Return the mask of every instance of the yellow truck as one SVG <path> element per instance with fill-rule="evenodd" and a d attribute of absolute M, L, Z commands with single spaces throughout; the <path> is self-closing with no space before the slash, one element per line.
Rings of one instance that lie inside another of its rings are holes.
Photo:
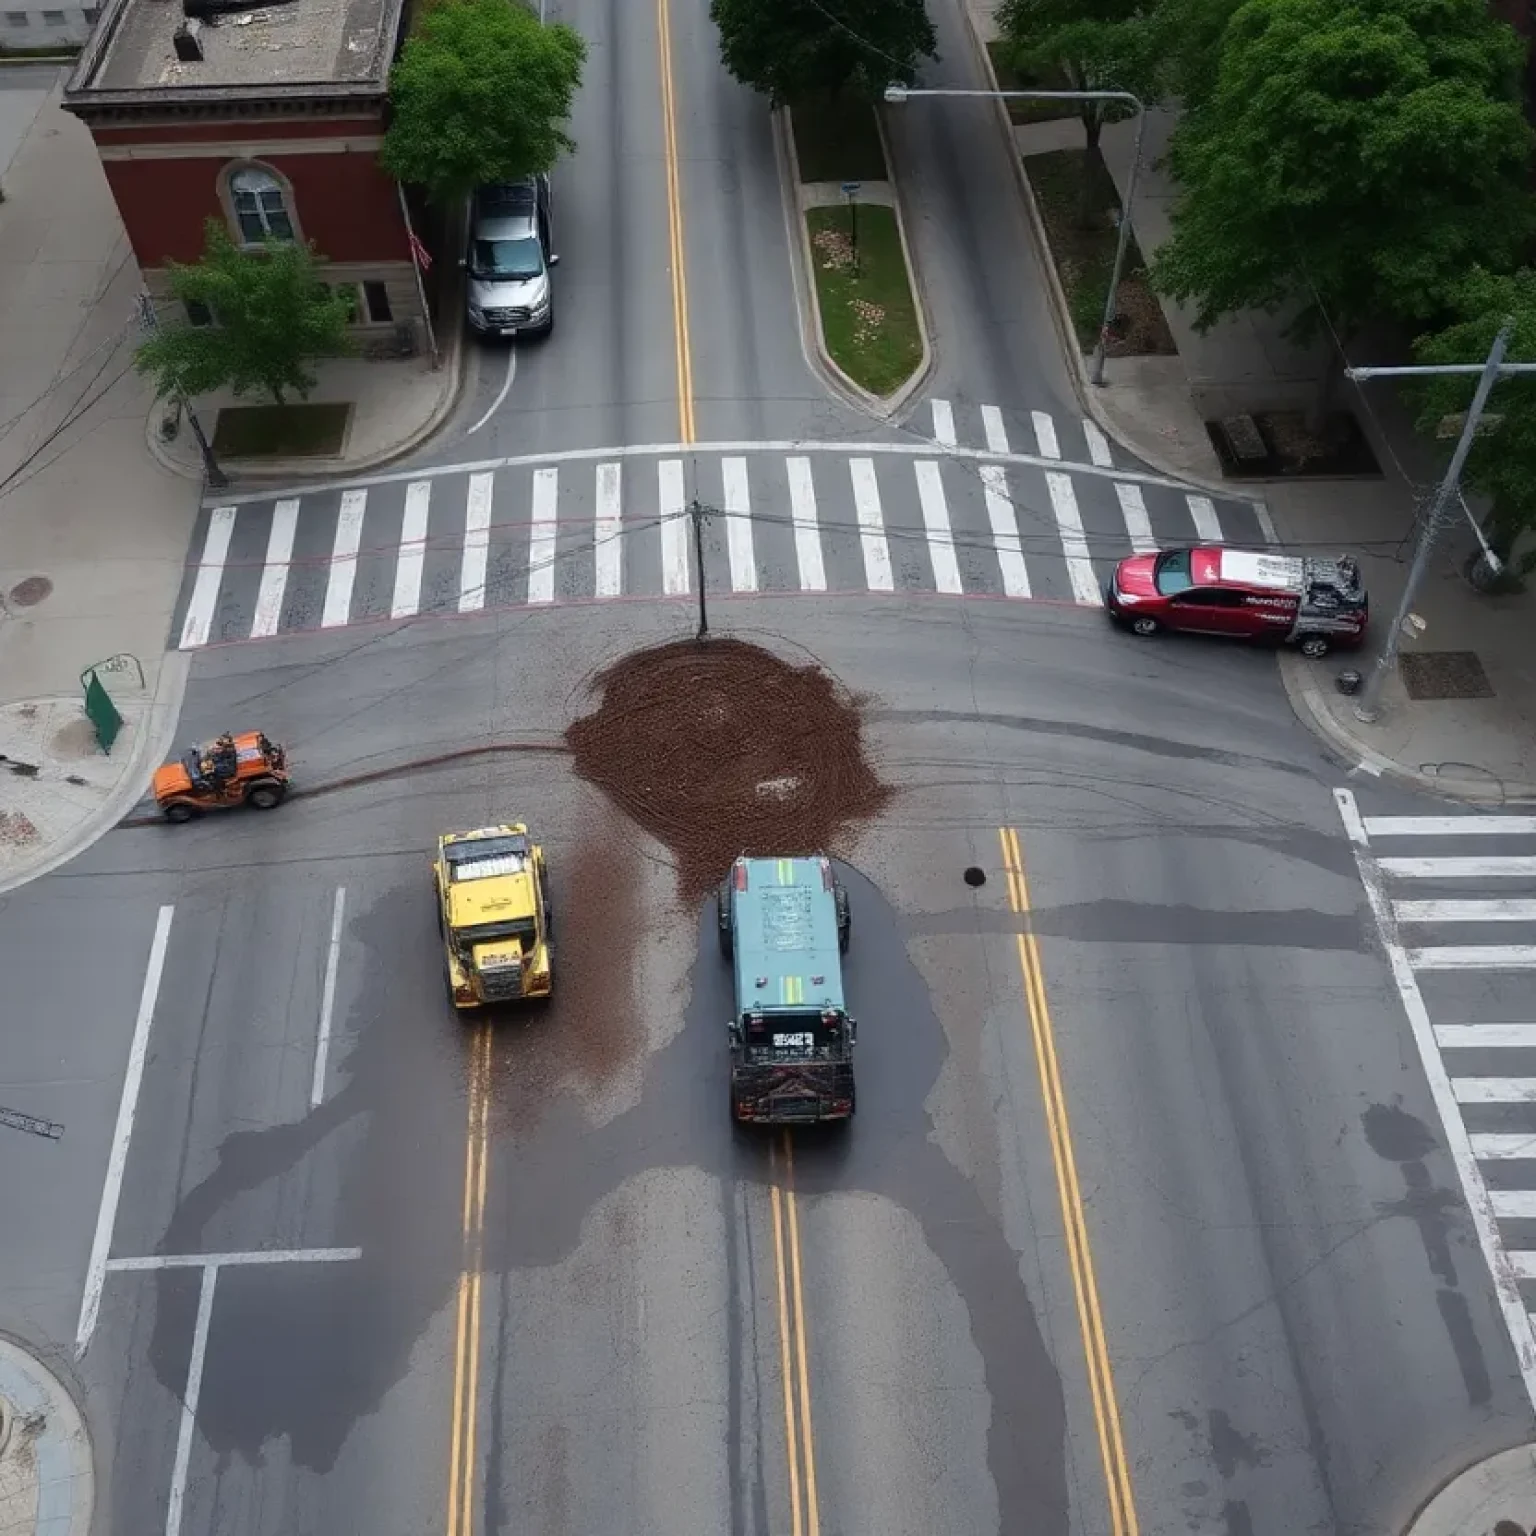
<path fill-rule="evenodd" d="M 440 933 L 444 941 L 447 987 L 454 1008 L 463 1010 L 528 998 L 548 998 L 552 990 L 552 908 L 544 854 L 523 823 L 511 823 L 440 836 L 433 870 Z"/>

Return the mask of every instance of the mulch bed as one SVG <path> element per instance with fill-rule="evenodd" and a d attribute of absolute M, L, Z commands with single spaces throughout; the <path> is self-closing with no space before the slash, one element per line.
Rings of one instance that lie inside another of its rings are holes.
<path fill-rule="evenodd" d="M 1303 412 L 1274 412 L 1240 415 L 1204 423 L 1226 479 L 1325 478 L 1379 477 L 1381 472 L 1374 453 L 1353 415 L 1340 412 L 1327 417 L 1320 432 L 1309 431 Z"/>
<path fill-rule="evenodd" d="M 721 638 L 676 642 L 629 655 L 601 673 L 593 682 L 601 703 L 565 732 L 576 770 L 674 855 L 682 900 L 696 903 L 722 879 L 737 855 L 833 853 L 852 826 L 881 812 L 893 794 L 865 755 L 859 702 L 816 664 L 796 666 L 746 641 Z"/>
<path fill-rule="evenodd" d="M 297 404 L 225 407 L 219 410 L 212 446 L 216 455 L 233 459 L 269 457 L 334 457 L 341 453 L 352 408 L 349 403 Z"/>

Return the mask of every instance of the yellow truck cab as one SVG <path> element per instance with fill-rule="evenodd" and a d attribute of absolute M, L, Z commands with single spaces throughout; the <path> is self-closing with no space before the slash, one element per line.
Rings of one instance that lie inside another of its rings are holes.
<path fill-rule="evenodd" d="M 531 840 L 526 824 L 513 823 L 440 836 L 434 870 L 439 926 L 444 942 L 448 992 L 455 1008 L 463 1010 L 519 999 L 549 997 L 552 989 L 552 912 L 543 849 Z"/>

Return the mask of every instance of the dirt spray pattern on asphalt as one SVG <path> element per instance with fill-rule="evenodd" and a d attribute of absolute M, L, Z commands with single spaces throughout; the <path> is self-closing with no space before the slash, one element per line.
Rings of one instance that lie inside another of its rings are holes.
<path fill-rule="evenodd" d="M 816 663 L 795 666 L 763 648 L 732 638 L 674 642 L 628 655 L 595 677 L 599 707 L 569 727 L 565 737 L 578 775 L 594 785 L 675 856 L 681 900 L 696 903 L 723 876 L 737 855 L 835 853 L 851 826 L 879 814 L 893 795 L 866 756 L 859 702 Z"/>

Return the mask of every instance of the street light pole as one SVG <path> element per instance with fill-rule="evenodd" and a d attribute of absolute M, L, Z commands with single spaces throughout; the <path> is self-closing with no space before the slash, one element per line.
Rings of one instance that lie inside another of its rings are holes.
<path fill-rule="evenodd" d="M 709 632 L 708 624 L 703 536 L 703 525 L 710 511 L 696 497 L 690 504 L 688 510 L 692 524 L 698 583 L 698 621 L 695 641 L 701 641 L 707 637 Z"/>
<path fill-rule="evenodd" d="M 1398 657 L 1402 633 L 1437 536 L 1453 504 L 1459 502 L 1459 482 L 1492 386 L 1503 376 L 1536 372 L 1536 364 L 1504 364 L 1502 360 L 1513 331 L 1513 320 L 1506 320 L 1498 332 L 1486 361 L 1480 365 L 1463 365 L 1346 369 L 1346 376 L 1355 381 L 1384 376 L 1481 375 L 1471 405 L 1465 416 L 1459 440 L 1423 524 L 1403 593 L 1380 653 L 1353 713 L 1364 723 L 1373 723 L 1379 718 L 1381 690 Z"/>
<path fill-rule="evenodd" d="M 913 97 L 948 97 L 1008 100 L 1117 101 L 1134 107 L 1138 116 L 1132 163 L 1118 229 L 1116 252 L 1102 320 L 1090 365 L 1090 381 L 1097 386 L 1103 386 L 1108 334 L 1113 320 L 1127 251 L 1141 160 L 1147 108 L 1135 94 L 1120 90 L 1078 91 L 988 90 L 909 87 L 895 83 L 885 87 L 884 100 L 891 104 L 903 104 Z"/>

